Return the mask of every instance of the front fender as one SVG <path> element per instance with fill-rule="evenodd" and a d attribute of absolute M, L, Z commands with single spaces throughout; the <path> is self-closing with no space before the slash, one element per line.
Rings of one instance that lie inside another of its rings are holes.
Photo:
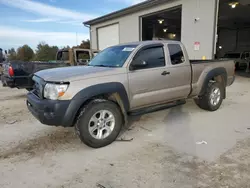
<path fill-rule="evenodd" d="M 130 107 L 129 106 L 129 101 L 127 93 L 125 88 L 124 85 L 118 82 L 109 82 L 111 83 L 106 83 L 94 85 L 83 89 L 76 94 L 72 99 L 68 108 L 65 114 L 64 121 L 66 123 L 71 126 L 73 126 L 74 122 L 74 121 L 79 110 L 86 101 L 100 95 L 110 94 L 114 93 L 118 93 L 123 103 L 123 104 L 125 111 L 128 111 Z"/>

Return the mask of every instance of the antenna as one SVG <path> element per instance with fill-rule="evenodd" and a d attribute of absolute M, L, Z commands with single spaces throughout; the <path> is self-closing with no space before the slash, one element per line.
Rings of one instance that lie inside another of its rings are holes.
<path fill-rule="evenodd" d="M 78 33 L 76 31 L 76 47 L 78 44 Z"/>

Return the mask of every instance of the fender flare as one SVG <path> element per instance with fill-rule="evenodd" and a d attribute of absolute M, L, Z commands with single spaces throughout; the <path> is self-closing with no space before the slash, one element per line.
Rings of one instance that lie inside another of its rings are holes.
<path fill-rule="evenodd" d="M 202 88 L 199 94 L 199 96 L 202 96 L 206 91 L 207 85 L 208 85 L 210 80 L 215 77 L 218 76 L 222 75 L 220 76 L 222 76 L 224 80 L 225 86 L 227 86 L 227 73 L 226 69 L 222 67 L 218 67 L 218 68 L 213 69 L 207 73 L 206 78 L 205 76 L 204 82 L 202 86 Z"/>
<path fill-rule="evenodd" d="M 99 84 L 91 86 L 90 86 L 81 90 L 73 97 L 67 110 L 64 117 L 64 121 L 63 122 L 69 126 L 73 126 L 76 117 L 79 110 L 85 102 L 99 95 L 103 95 L 107 94 L 118 93 L 120 97 L 124 107 L 125 111 L 128 111 L 130 107 L 128 96 L 125 88 L 124 85 L 118 82 L 111 82 L 107 83 Z"/>

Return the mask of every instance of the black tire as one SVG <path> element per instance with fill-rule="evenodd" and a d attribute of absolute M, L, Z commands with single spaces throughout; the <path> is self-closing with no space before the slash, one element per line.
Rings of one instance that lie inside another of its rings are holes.
<path fill-rule="evenodd" d="M 240 70 L 239 62 L 236 62 L 235 66 L 235 70 Z"/>
<path fill-rule="evenodd" d="M 206 91 L 203 96 L 198 97 L 200 98 L 194 99 L 194 100 L 197 105 L 202 109 L 210 111 L 215 111 L 219 109 L 223 101 L 223 98 L 225 89 L 222 87 L 224 87 L 222 83 L 215 82 L 213 83 L 209 83 Z M 219 102 L 215 105 L 212 104 L 210 98 L 212 91 L 215 91 L 213 90 L 217 88 L 220 90 L 220 95 Z"/>
<path fill-rule="evenodd" d="M 7 85 L 4 80 L 2 75 L 1 74 L 1 78 L 2 86 L 4 87 L 8 86 Z"/>
<path fill-rule="evenodd" d="M 82 108 L 77 120 L 75 127 L 76 131 L 76 132 L 83 143 L 84 143 L 90 147 L 94 148 L 98 148 L 106 146 L 110 144 L 114 141 L 115 141 L 119 134 L 121 130 L 123 123 L 123 119 L 122 114 L 117 104 L 114 103 L 114 102 L 103 99 L 95 99 L 90 102 Z M 115 125 L 113 130 L 109 136 L 103 139 L 97 139 L 92 136 L 91 135 L 89 129 L 89 122 L 92 116 L 100 110 L 106 110 L 110 111 L 113 115 L 115 119 Z"/>
<path fill-rule="evenodd" d="M 2 82 L 2 87 L 6 87 L 8 85 L 4 82 Z"/>

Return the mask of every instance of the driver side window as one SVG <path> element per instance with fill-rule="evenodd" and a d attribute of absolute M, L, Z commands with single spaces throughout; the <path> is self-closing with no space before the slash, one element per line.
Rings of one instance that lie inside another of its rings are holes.
<path fill-rule="evenodd" d="M 139 69 L 147 69 L 151 68 L 164 67 L 165 65 L 165 58 L 164 51 L 163 47 L 152 47 L 143 50 L 139 52 L 138 53 L 133 60 L 138 61 L 146 62 L 147 66 Z"/>

